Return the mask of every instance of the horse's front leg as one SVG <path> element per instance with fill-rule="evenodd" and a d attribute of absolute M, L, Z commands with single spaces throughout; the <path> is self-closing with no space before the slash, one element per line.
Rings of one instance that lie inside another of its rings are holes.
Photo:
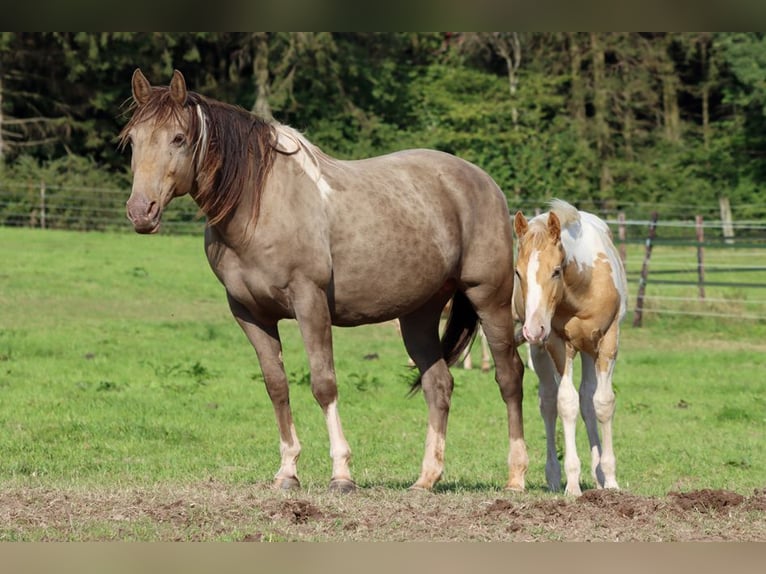
<path fill-rule="evenodd" d="M 334 369 L 331 320 L 326 293 L 313 283 L 306 282 L 293 287 L 293 306 L 309 361 L 312 392 L 323 411 L 328 431 L 333 469 L 329 489 L 341 492 L 349 492 L 357 488 L 351 477 L 349 466 L 351 451 L 344 435 L 338 410 L 338 398 L 336 377 Z"/>
<path fill-rule="evenodd" d="M 288 384 L 281 356 L 281 343 L 276 324 L 265 325 L 256 321 L 248 310 L 229 296 L 228 301 L 233 315 L 255 349 L 264 378 L 266 388 L 274 409 L 280 437 L 280 448 L 281 462 L 280 467 L 274 478 L 274 486 L 283 489 L 300 488 L 300 483 L 297 474 L 297 463 L 301 450 L 301 446 L 297 436 L 290 408 Z"/>

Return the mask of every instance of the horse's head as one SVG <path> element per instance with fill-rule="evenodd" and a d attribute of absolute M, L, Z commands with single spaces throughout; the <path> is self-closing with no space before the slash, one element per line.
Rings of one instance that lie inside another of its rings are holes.
<path fill-rule="evenodd" d="M 132 76 L 132 92 L 135 105 L 134 114 L 120 134 L 121 145 L 130 144 L 132 151 L 131 167 L 133 172 L 133 182 L 131 194 L 127 202 L 127 215 L 138 233 L 155 233 L 159 228 L 163 210 L 173 198 L 190 192 L 194 183 L 198 134 L 201 128 L 200 123 L 204 121 L 189 102 L 189 96 L 183 76 L 178 70 L 174 71 L 169 87 L 152 87 L 141 71 L 137 69 Z"/>
<path fill-rule="evenodd" d="M 562 300 L 564 290 L 563 279 L 563 268 L 565 264 L 565 252 L 561 242 L 561 222 L 553 211 L 548 214 L 547 221 L 536 220 L 529 224 L 520 210 L 514 217 L 514 226 L 518 239 L 518 255 L 516 261 L 516 293 L 521 295 L 521 304 L 524 312 L 523 335 L 528 342 L 536 344 L 544 342 L 551 335 L 551 322 L 557 306 Z"/>

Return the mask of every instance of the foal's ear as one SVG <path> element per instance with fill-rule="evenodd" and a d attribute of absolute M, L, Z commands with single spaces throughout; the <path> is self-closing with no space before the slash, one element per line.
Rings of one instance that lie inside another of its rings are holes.
<path fill-rule="evenodd" d="M 560 239 L 561 230 L 561 226 L 560 221 L 558 217 L 555 213 L 551 211 L 548 218 L 548 232 L 552 240 L 557 241 Z"/>
<path fill-rule="evenodd" d="M 151 85 L 139 68 L 134 71 L 132 78 L 132 94 L 134 99 L 139 105 L 143 105 L 149 98 L 151 94 Z"/>
<path fill-rule="evenodd" d="M 526 232 L 528 228 L 528 223 L 521 210 L 516 212 L 514 219 L 514 227 L 517 237 L 522 237 Z"/>
<path fill-rule="evenodd" d="M 179 70 L 175 69 L 170 84 L 170 93 L 173 100 L 180 105 L 184 105 L 187 97 L 187 90 L 185 80 L 182 74 Z"/>

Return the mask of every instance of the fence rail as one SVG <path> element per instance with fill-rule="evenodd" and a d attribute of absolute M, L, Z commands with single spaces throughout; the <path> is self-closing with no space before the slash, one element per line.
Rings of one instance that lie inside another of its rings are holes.
<path fill-rule="evenodd" d="M 634 203 L 625 206 L 625 211 L 598 212 L 612 229 L 628 272 L 631 310 L 641 319 L 644 314 L 732 318 L 751 320 L 766 320 L 766 301 L 759 297 L 766 285 L 766 205 L 748 205 L 739 219 L 726 219 L 722 216 L 738 212 L 737 208 L 717 211 L 717 206 L 708 206 L 704 209 L 691 205 Z M 125 189 L 49 185 L 42 181 L 23 184 L 0 182 L 0 225 L 60 229 L 133 232 L 125 217 L 125 204 L 129 191 Z M 205 223 L 195 204 L 187 196 L 176 200 L 163 217 L 163 230 L 168 234 L 200 233 Z M 673 214 L 673 218 L 662 216 L 646 218 L 656 208 Z M 520 205 L 527 212 L 539 212 L 540 208 L 534 205 Z M 653 227 L 653 238 L 646 237 Z M 720 220 L 710 216 L 721 213 Z"/>

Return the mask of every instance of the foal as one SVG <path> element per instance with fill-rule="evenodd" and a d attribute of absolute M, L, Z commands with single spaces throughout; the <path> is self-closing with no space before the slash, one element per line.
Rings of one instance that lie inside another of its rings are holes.
<path fill-rule="evenodd" d="M 532 365 L 540 380 L 539 390 L 540 410 L 545 423 L 547 448 L 546 477 L 550 490 L 559 490 L 561 486 L 561 468 L 556 455 L 555 432 L 557 411 L 562 421 L 565 444 L 566 495 L 580 495 L 580 461 L 576 453 L 575 426 L 578 409 L 578 397 L 573 382 L 573 360 L 577 353 L 581 352 L 582 376 L 579 392 L 579 405 L 586 427 L 591 450 L 591 471 L 598 488 L 618 488 L 612 441 L 612 422 L 615 400 L 612 384 L 612 376 L 618 349 L 620 323 L 626 311 L 627 287 L 624 269 L 606 224 L 593 214 L 580 211 L 564 201 L 552 200 L 550 211 L 528 221 L 520 211 L 515 214 L 514 227 L 519 240 L 513 301 L 516 315 L 523 324 L 522 334 L 530 345 Z M 600 424 L 603 442 L 599 440 L 597 420 Z"/>

